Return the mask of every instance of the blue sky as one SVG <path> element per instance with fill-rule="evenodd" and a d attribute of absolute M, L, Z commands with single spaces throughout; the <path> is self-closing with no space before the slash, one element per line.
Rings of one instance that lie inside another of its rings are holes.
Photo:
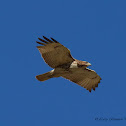
<path fill-rule="evenodd" d="M 122 126 L 126 124 L 126 105 L 126 84 L 125 80 L 126 60 L 126 2 L 123 0 L 48 0 L 24 0 L 20 1 L 12 0 L 1 1 L 0 8 L 0 15 L 1 19 L 0 28 L 0 42 L 1 40 L 0 53 L 1 58 L 0 65 L 1 73 L 0 92 L 0 126 L 79 126 L 102 126 L 111 125 L 115 126 L 122 125 Z M 38 37 L 43 37 L 41 36 L 52 37 L 71 50 L 72 56 L 77 59 L 81 60 L 85 60 L 91 63 L 90 69 L 94 70 L 101 76 L 102 80 L 98 88 L 90 93 L 85 89 L 69 81 L 62 78 L 55 78 L 44 82 L 40 82 L 35 79 L 35 76 L 51 70 L 51 69 L 42 59 L 39 52 L 36 47 L 37 46 L 36 41 Z M 111 118 L 120 118 L 124 120 L 119 121 L 111 120 Z M 95 120 L 97 118 L 102 119 L 103 120 Z"/>

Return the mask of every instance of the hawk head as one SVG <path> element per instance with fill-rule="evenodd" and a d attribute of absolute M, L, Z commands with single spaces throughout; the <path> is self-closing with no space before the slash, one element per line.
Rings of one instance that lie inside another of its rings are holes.
<path fill-rule="evenodd" d="M 82 61 L 78 60 L 75 59 L 75 62 L 74 60 L 70 66 L 70 68 L 72 68 L 85 67 L 85 68 L 92 65 L 90 63 L 86 61 Z"/>
<path fill-rule="evenodd" d="M 86 61 L 81 61 L 81 65 L 88 66 L 86 67 L 91 66 L 91 63 L 90 63 Z"/>

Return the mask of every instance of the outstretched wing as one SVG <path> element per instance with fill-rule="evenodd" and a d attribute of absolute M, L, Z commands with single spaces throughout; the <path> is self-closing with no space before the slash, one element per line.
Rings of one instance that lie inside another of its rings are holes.
<path fill-rule="evenodd" d="M 85 69 L 78 68 L 77 70 L 77 68 L 75 69 L 69 73 L 67 74 L 62 75 L 62 77 L 67 79 L 75 83 L 76 83 L 81 86 L 85 88 L 91 92 L 92 88 L 94 91 L 97 86 L 98 88 L 98 83 L 100 83 L 101 78 L 100 77 L 96 72 L 92 70 L 87 68 Z"/>
<path fill-rule="evenodd" d="M 37 38 L 42 42 L 38 42 L 37 40 L 37 43 L 42 45 L 44 46 L 37 46 L 37 47 L 41 54 L 44 60 L 50 67 L 55 68 L 61 65 L 72 62 L 74 61 L 73 57 L 71 55 L 69 50 L 61 44 L 54 39 L 52 37 L 51 40 L 43 36 L 43 38 L 46 40 L 44 40 L 40 38 Z"/>

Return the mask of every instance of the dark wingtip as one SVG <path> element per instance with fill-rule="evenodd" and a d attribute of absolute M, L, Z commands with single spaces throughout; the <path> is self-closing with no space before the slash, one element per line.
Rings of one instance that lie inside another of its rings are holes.
<path fill-rule="evenodd" d="M 46 44 L 54 43 L 55 42 L 55 43 L 60 43 L 51 37 L 50 36 L 51 40 L 47 38 L 45 36 L 43 36 L 44 39 L 42 39 L 38 37 L 38 38 L 41 42 L 36 41 L 38 44 L 41 44 L 41 45 L 46 45 Z M 40 43 L 43 42 L 43 43 Z M 45 40 L 44 40 L 45 39 Z"/>
<path fill-rule="evenodd" d="M 44 39 L 48 39 L 44 36 L 43 37 Z"/>
<path fill-rule="evenodd" d="M 96 84 L 95 87 L 98 87 L 98 84 Z"/>
<path fill-rule="evenodd" d="M 47 45 L 46 44 L 36 41 L 36 43 L 43 45 Z"/>
<path fill-rule="evenodd" d="M 91 90 L 88 91 L 91 93 Z"/>
<path fill-rule="evenodd" d="M 52 41 L 44 36 L 43 37 L 44 39 L 51 43 L 52 43 Z"/>
<path fill-rule="evenodd" d="M 55 38 L 50 37 L 55 43 L 60 43 L 54 39 Z"/>
<path fill-rule="evenodd" d="M 39 40 L 47 44 L 50 43 L 40 38 L 38 38 Z"/>
<path fill-rule="evenodd" d="M 45 41 L 40 38 L 38 38 L 39 40 L 43 42 L 43 41 Z"/>

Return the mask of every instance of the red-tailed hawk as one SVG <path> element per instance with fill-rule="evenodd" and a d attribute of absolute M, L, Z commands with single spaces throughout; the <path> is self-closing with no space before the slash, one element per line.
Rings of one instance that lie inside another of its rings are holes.
<path fill-rule="evenodd" d="M 44 81 L 49 79 L 51 78 L 58 77 L 62 77 L 71 81 L 85 88 L 91 92 L 92 88 L 94 91 L 97 86 L 98 88 L 98 82 L 99 84 L 101 79 L 100 77 L 96 72 L 88 68 L 87 67 L 91 65 L 89 62 L 83 61 L 78 60 L 73 58 L 70 53 L 70 50 L 65 47 L 53 38 L 49 39 L 44 36 L 42 37 L 45 39 L 37 38 L 42 42 L 38 42 L 37 40 L 38 45 L 39 44 L 43 46 L 37 46 L 37 47 L 41 54 L 44 60 L 50 67 L 55 68 L 49 72 L 45 73 L 46 74 L 37 75 L 36 78 L 37 79 L 40 81 Z"/>

